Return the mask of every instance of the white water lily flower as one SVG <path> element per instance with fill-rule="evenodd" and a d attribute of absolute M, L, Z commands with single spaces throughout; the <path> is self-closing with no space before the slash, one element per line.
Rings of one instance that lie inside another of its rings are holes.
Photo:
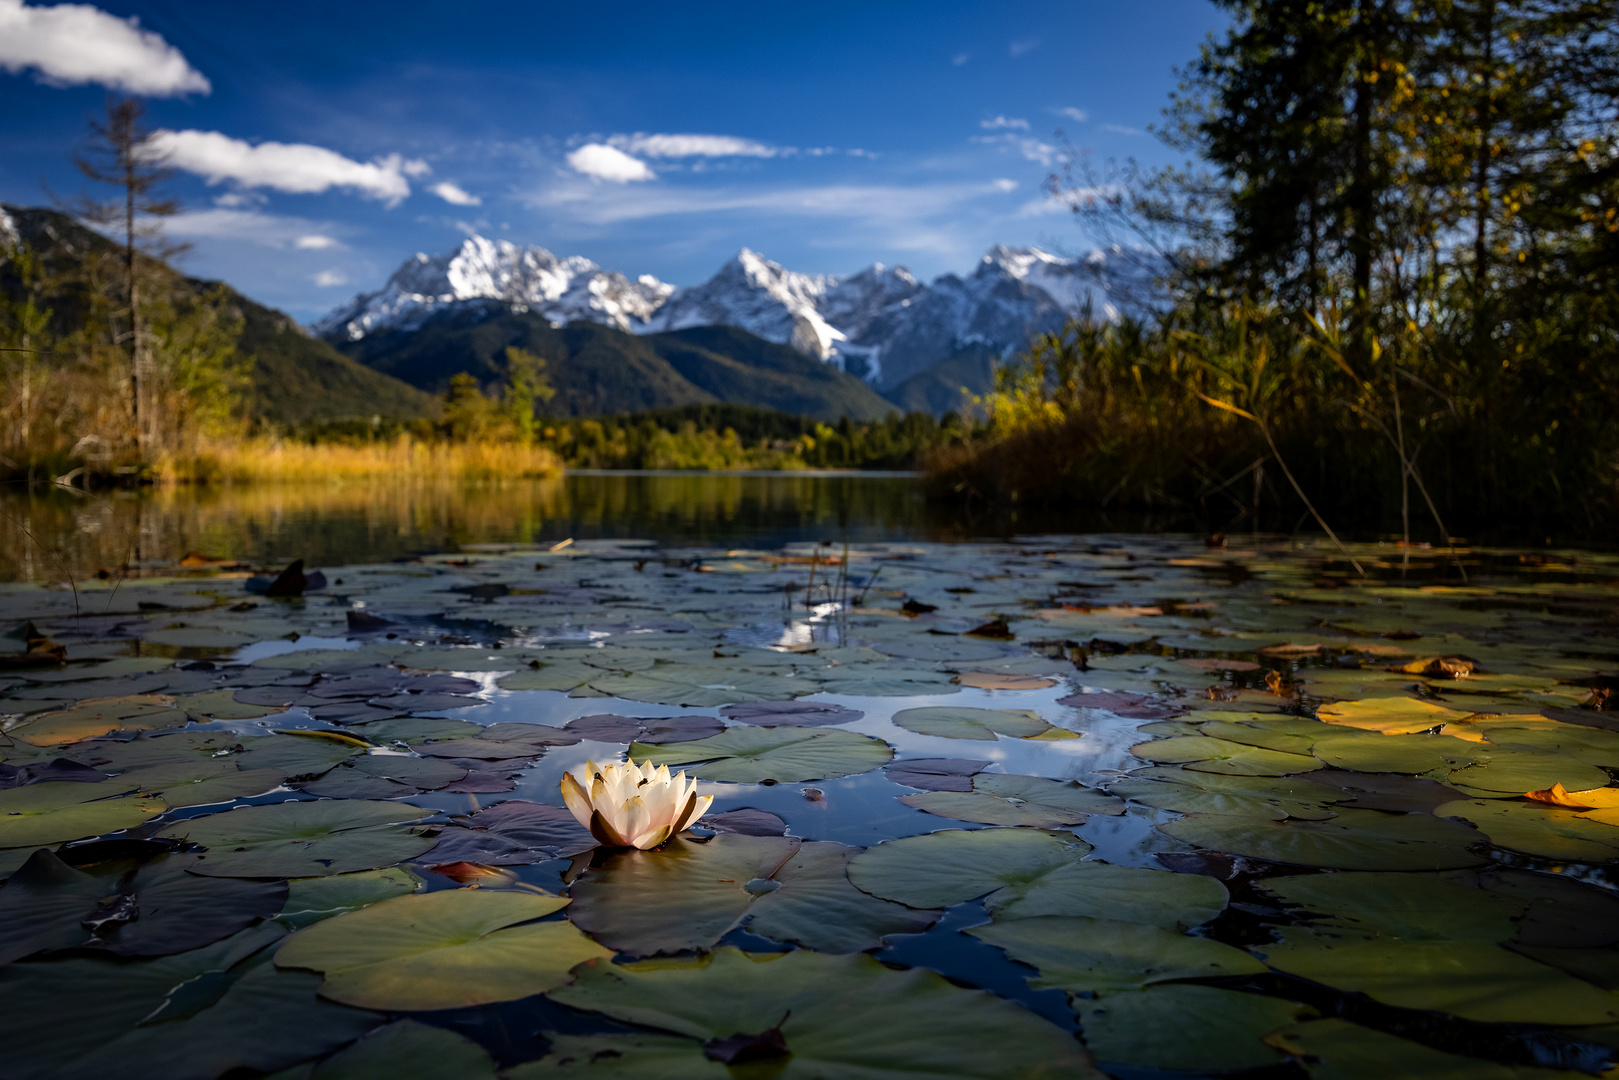
<path fill-rule="evenodd" d="M 648 761 L 637 767 L 633 762 L 600 765 L 589 760 L 581 770 L 564 774 L 560 786 L 564 802 L 577 821 L 605 846 L 653 849 L 703 816 L 712 805 L 713 796 L 696 796 L 694 780 L 688 781 L 684 770 L 672 777 L 666 765 L 654 769 Z"/>

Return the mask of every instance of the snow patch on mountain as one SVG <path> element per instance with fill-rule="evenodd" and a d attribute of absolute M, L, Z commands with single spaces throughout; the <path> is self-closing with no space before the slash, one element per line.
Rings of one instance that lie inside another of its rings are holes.
<path fill-rule="evenodd" d="M 384 329 L 413 329 L 442 309 L 459 303 L 499 301 L 515 310 L 532 310 L 557 323 L 585 319 L 640 334 L 711 325 L 732 325 L 854 372 L 881 388 L 889 388 L 964 350 L 987 350 L 1003 356 L 1023 347 L 1032 335 L 1059 329 L 1067 319 L 1088 309 L 1099 318 L 1117 319 L 1122 305 L 1118 286 L 1131 279 L 1140 286 L 1142 273 L 1099 251 L 1083 259 L 1066 258 L 1032 247 L 997 246 L 985 254 L 969 277 L 946 274 L 924 285 L 905 268 L 876 264 L 848 277 L 796 273 L 745 248 L 705 283 L 677 289 L 648 275 L 632 281 L 581 257 L 559 258 L 542 248 L 473 236 L 452 253 L 436 257 L 420 254 L 402 264 L 382 290 L 360 295 L 312 327 L 320 335 L 352 341 Z"/>

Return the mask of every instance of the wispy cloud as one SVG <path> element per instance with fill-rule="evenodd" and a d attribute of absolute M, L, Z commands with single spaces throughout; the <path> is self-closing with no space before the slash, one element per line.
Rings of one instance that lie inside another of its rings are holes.
<path fill-rule="evenodd" d="M 446 202 L 458 206 L 479 206 L 482 202 L 481 198 L 467 192 L 456 183 L 449 181 L 445 181 L 431 186 L 428 190 Z"/>
<path fill-rule="evenodd" d="M 324 270 L 314 275 L 311 279 L 316 286 L 324 288 L 344 286 L 349 283 L 348 277 L 342 272 L 338 270 Z"/>
<path fill-rule="evenodd" d="M 1061 162 L 1065 153 L 1058 147 L 1044 142 L 1037 138 L 1010 133 L 999 135 L 974 136 L 969 140 L 975 143 L 1000 147 L 1005 152 L 1015 152 L 1027 160 L 1038 163 L 1048 168 Z"/>
<path fill-rule="evenodd" d="M 1086 122 L 1089 118 L 1088 114 L 1085 110 L 1075 107 L 1061 107 L 1051 110 L 1055 114 L 1070 119 L 1076 122 Z"/>
<path fill-rule="evenodd" d="M 1032 51 L 1041 45 L 1040 39 L 1033 37 L 1011 41 L 1008 46 L 1009 55 L 1015 58 Z"/>
<path fill-rule="evenodd" d="M 1003 115 L 997 115 L 993 118 L 980 121 L 980 127 L 988 130 L 1007 129 L 1029 130 L 1030 126 L 1028 120 L 1017 118 L 1010 118 Z"/>
<path fill-rule="evenodd" d="M 267 188 L 288 193 L 315 194 L 334 188 L 348 189 L 395 205 L 411 193 L 403 171 L 415 165 L 394 154 L 370 163 L 356 162 L 332 150 L 308 144 L 261 143 L 256 145 L 215 132 L 162 130 L 154 133 L 152 146 L 172 166 L 204 177 L 210 184 L 231 181 L 249 188 Z"/>
<path fill-rule="evenodd" d="M 953 56 L 951 62 L 953 66 L 962 66 L 969 62 L 971 58 L 971 54 L 967 52 L 960 52 Z"/>
<path fill-rule="evenodd" d="M 305 250 L 325 250 L 342 247 L 340 242 L 329 236 L 321 234 L 305 234 L 297 237 L 293 244 L 295 248 Z"/>
<path fill-rule="evenodd" d="M 609 144 L 632 154 L 655 158 L 722 157 L 748 157 L 771 158 L 782 154 L 785 150 L 753 140 L 732 136 L 705 134 L 638 134 L 615 136 L 608 140 Z"/>
<path fill-rule="evenodd" d="M 52 6 L 26 6 L 19 0 L 0 0 L 0 67 L 13 74 L 32 69 L 43 83 L 58 85 L 97 84 L 143 96 L 166 97 L 211 92 L 211 82 L 187 61 L 182 53 L 156 33 L 141 29 L 137 17 L 121 19 L 88 4 L 63 4 Z"/>
<path fill-rule="evenodd" d="M 179 238 L 191 240 L 220 240 L 252 243 L 273 248 L 298 248 L 308 250 L 322 250 L 343 246 L 329 234 L 333 231 L 331 225 L 293 216 L 279 216 L 251 210 L 215 208 L 206 210 L 188 211 L 163 220 L 164 232 Z"/>
<path fill-rule="evenodd" d="M 1103 131 L 1115 134 L 1129 136 L 1141 136 L 1147 134 L 1144 130 L 1137 128 L 1128 126 L 1112 124 L 1103 124 L 1101 127 Z"/>
<path fill-rule="evenodd" d="M 655 174 L 645 163 L 612 146 L 600 143 L 589 143 L 570 152 L 566 157 L 567 164 L 576 172 L 596 180 L 603 180 L 621 184 L 655 179 Z"/>

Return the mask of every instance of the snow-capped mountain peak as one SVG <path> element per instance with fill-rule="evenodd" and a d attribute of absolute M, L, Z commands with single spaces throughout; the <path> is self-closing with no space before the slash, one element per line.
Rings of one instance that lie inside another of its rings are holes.
<path fill-rule="evenodd" d="M 544 248 L 472 236 L 447 255 L 407 258 L 381 290 L 359 296 L 315 325 L 316 333 L 350 341 L 384 329 L 412 329 L 443 308 L 467 302 L 497 302 L 517 311 L 534 311 L 555 322 L 582 320 L 608 324 L 636 334 L 729 324 L 858 373 L 881 388 L 891 387 L 964 350 L 1003 356 L 1023 346 L 1032 334 L 1058 329 L 1066 319 L 1090 307 L 1100 316 L 1113 319 L 1112 258 L 1098 251 L 1083 259 L 1064 258 L 1035 247 L 996 246 L 986 253 L 968 277 L 946 274 L 924 285 L 904 267 L 874 264 L 848 277 L 796 273 L 745 247 L 706 282 L 677 289 L 647 274 L 632 281 L 583 257 L 559 258 Z"/>

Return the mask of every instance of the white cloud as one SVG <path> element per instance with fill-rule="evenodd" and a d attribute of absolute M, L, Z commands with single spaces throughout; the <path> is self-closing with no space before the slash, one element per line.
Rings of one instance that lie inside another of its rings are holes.
<path fill-rule="evenodd" d="M 258 206 L 267 202 L 267 197 L 255 192 L 227 192 L 213 198 L 213 203 L 217 206 L 229 208 L 242 208 Z"/>
<path fill-rule="evenodd" d="M 599 143 L 591 143 L 580 147 L 568 154 L 566 159 L 569 166 L 579 173 L 597 180 L 605 180 L 621 184 L 636 181 L 652 180 L 655 175 L 645 163 L 612 146 Z"/>
<path fill-rule="evenodd" d="M 1013 57 L 1017 57 L 1027 53 L 1039 47 L 1041 41 L 1037 38 L 1027 38 L 1010 42 L 1008 47 L 1009 55 Z"/>
<path fill-rule="evenodd" d="M 251 210 L 218 208 L 185 212 L 159 221 L 164 233 L 184 239 L 248 242 L 277 249 L 306 246 L 300 242 L 309 237 L 329 238 L 330 225 L 298 217 L 282 217 Z M 340 246 L 334 239 L 331 246 Z"/>
<path fill-rule="evenodd" d="M 448 203 L 458 206 L 476 206 L 481 205 L 481 198 L 467 192 L 454 182 L 444 181 L 432 186 L 428 190 Z"/>
<path fill-rule="evenodd" d="M 952 57 L 951 62 L 953 66 L 961 66 L 966 64 L 971 58 L 971 54 L 967 52 L 961 52 Z"/>
<path fill-rule="evenodd" d="M 348 278 L 339 270 L 326 270 L 318 273 L 312 279 L 316 286 L 325 288 L 342 286 L 348 284 Z"/>
<path fill-rule="evenodd" d="M 402 172 L 412 178 L 418 178 L 428 175 L 432 172 L 432 168 L 426 161 L 419 159 L 413 159 L 403 163 Z"/>
<path fill-rule="evenodd" d="M 1004 178 L 993 180 L 991 186 L 996 190 L 1004 193 L 1008 193 L 1016 189 L 1019 185 L 1015 180 Z"/>
<path fill-rule="evenodd" d="M 371 163 L 356 162 L 330 150 L 313 145 L 270 142 L 253 145 L 218 132 L 161 130 L 153 134 L 153 147 L 172 166 L 205 177 L 210 184 L 230 180 L 247 187 L 260 187 L 298 194 L 320 193 L 334 187 L 352 189 L 367 197 L 383 199 L 393 206 L 411 193 L 403 172 L 410 164 L 395 154 Z"/>
<path fill-rule="evenodd" d="M 294 245 L 297 249 L 310 250 L 324 250 L 341 247 L 340 242 L 333 238 L 322 234 L 306 234 L 296 238 Z"/>
<path fill-rule="evenodd" d="M 1084 110 L 1074 107 L 1064 107 L 1051 110 L 1056 114 L 1081 123 L 1088 121 L 1088 113 Z"/>
<path fill-rule="evenodd" d="M 970 141 L 981 144 L 1000 146 L 1004 150 L 1015 151 L 1027 160 L 1038 163 L 1048 168 L 1062 161 L 1065 156 L 1063 151 L 1059 148 L 1035 138 L 1008 133 L 994 136 L 973 136 Z"/>
<path fill-rule="evenodd" d="M 1010 118 L 1003 115 L 998 115 L 990 119 L 980 121 L 980 127 L 988 130 L 1007 129 L 1029 130 L 1030 126 L 1028 120 L 1017 118 Z"/>
<path fill-rule="evenodd" d="M 1102 130 L 1115 134 L 1130 136 L 1140 136 L 1146 133 L 1141 129 L 1127 126 L 1112 124 L 1103 124 Z"/>
<path fill-rule="evenodd" d="M 783 150 L 752 140 L 733 136 L 693 134 L 650 134 L 639 133 L 629 136 L 616 136 L 609 140 L 612 145 L 633 154 L 657 158 L 713 157 L 733 157 L 737 156 L 768 158 L 778 156 Z"/>
<path fill-rule="evenodd" d="M 182 53 L 154 32 L 141 29 L 137 18 L 120 19 L 91 5 L 26 6 L 19 0 L 0 0 L 0 67 L 13 74 L 32 68 L 44 83 L 60 85 L 97 84 L 135 94 L 158 97 L 211 92 L 210 81 L 190 65 Z"/>

